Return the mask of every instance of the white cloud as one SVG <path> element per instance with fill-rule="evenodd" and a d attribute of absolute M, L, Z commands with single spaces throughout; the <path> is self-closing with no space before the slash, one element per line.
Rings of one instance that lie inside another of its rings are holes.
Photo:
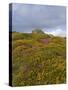
<path fill-rule="evenodd" d="M 65 30 L 59 29 L 53 29 L 55 30 L 51 30 L 45 31 L 45 33 L 55 35 L 53 36 L 58 36 L 65 37 L 66 35 L 66 34 Z"/>

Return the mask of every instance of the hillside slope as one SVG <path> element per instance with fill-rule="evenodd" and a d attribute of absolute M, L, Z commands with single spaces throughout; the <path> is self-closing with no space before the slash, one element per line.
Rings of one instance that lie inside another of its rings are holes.
<path fill-rule="evenodd" d="M 16 32 L 12 33 L 12 77 L 13 75 L 12 80 L 12 85 L 15 86 L 37 85 L 53 84 L 57 84 L 66 83 L 66 42 L 65 38 L 60 37 L 56 37 L 52 36 L 42 33 L 21 33 Z"/>

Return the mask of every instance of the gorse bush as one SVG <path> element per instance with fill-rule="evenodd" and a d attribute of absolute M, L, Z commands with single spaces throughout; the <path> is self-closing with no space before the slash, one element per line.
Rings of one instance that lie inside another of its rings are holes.
<path fill-rule="evenodd" d="M 31 85 L 37 85 L 44 84 L 42 85 L 49 84 L 55 84 L 66 83 L 66 47 L 65 38 L 51 36 L 50 34 L 50 36 L 46 34 L 45 34 L 39 30 L 34 31 L 31 33 L 30 34 L 26 33 L 20 33 L 16 32 L 12 33 L 12 85 L 15 86 L 22 86 L 26 85 L 24 86 Z"/>

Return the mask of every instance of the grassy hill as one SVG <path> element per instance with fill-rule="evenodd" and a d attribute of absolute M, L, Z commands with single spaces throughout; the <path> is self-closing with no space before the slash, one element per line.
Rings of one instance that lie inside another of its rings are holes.
<path fill-rule="evenodd" d="M 43 33 L 36 32 L 38 33 L 34 32 L 30 33 L 25 33 L 13 32 L 12 35 L 12 85 L 15 86 L 37 85 L 53 84 L 57 84 L 66 83 L 66 39 L 62 37 L 57 37 L 50 35 L 45 34 L 42 32 Z"/>

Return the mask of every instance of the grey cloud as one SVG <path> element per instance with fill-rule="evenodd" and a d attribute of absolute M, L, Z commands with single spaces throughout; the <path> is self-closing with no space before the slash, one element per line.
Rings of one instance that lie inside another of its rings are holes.
<path fill-rule="evenodd" d="M 49 27 L 49 30 L 52 30 L 52 28 L 56 28 L 57 27 L 63 30 L 64 27 L 65 29 L 66 25 L 66 8 L 62 6 L 53 6 L 41 5 L 37 5 L 23 4 L 13 4 L 13 9 L 12 22 L 13 20 L 12 24 L 14 27 L 18 27 L 23 28 L 18 30 L 21 32 L 25 32 L 23 31 L 27 29 L 25 28 L 28 28 L 27 32 L 32 31 L 28 29 L 37 28 L 44 28 L 48 29 Z"/>

